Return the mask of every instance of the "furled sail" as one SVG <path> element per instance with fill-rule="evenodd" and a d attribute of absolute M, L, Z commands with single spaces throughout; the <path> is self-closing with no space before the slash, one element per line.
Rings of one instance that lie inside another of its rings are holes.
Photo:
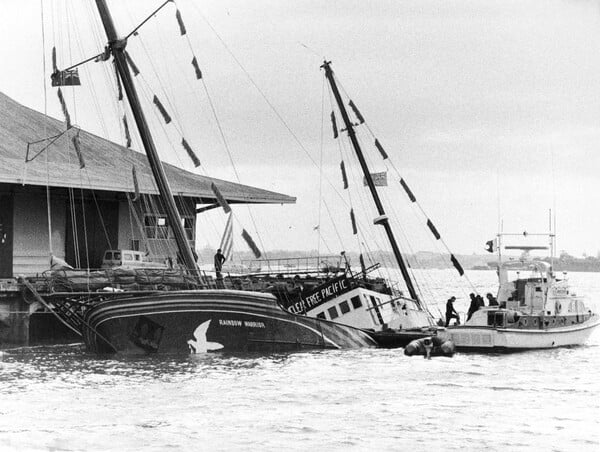
<path fill-rule="evenodd" d="M 199 67 L 196 57 L 194 56 L 192 60 L 192 64 L 194 68 L 197 80 L 198 79 L 202 79 L 202 73 Z"/>
<path fill-rule="evenodd" d="M 358 109 L 351 99 L 349 102 L 349 105 L 353 111 L 358 120 L 360 124 L 363 124 L 365 121 L 363 117 Z"/>
<path fill-rule="evenodd" d="M 333 111 L 331 113 L 331 119 L 333 131 L 333 137 L 335 140 L 338 136 L 338 130 L 335 115 Z"/>
<path fill-rule="evenodd" d="M 211 183 L 211 188 L 219 205 L 222 207 L 225 213 L 229 213 L 231 212 L 231 208 L 226 200 L 222 195 L 220 191 L 217 186 L 213 183 Z"/>
<path fill-rule="evenodd" d="M 72 142 L 79 160 L 80 168 L 81 169 L 85 168 L 85 162 L 81 151 L 80 146 L 79 134 L 77 134 L 72 137 Z"/>
<path fill-rule="evenodd" d="M 402 186 L 407 194 L 411 202 L 416 202 L 416 198 L 404 180 L 405 179 L 401 179 L 400 182 Z"/>
<path fill-rule="evenodd" d="M 172 120 L 170 116 L 161 102 L 156 95 L 154 95 L 153 100 L 153 102 L 163 117 L 164 120 L 166 124 L 169 124 Z"/>
<path fill-rule="evenodd" d="M 127 51 L 124 51 L 124 53 L 126 60 L 132 71 L 134 75 L 135 76 L 136 76 L 140 73 L 138 68 L 131 57 Z"/>
<path fill-rule="evenodd" d="M 62 111 L 67 125 L 67 128 L 71 128 L 71 119 L 62 92 L 60 88 L 58 88 L 57 93 L 61 106 Z"/>
<path fill-rule="evenodd" d="M 261 257 L 261 253 L 257 246 L 248 232 L 244 229 L 242 232 L 242 236 L 257 259 Z"/>
<path fill-rule="evenodd" d="M 346 189 L 347 189 L 349 185 L 348 184 L 347 174 L 346 173 L 344 161 L 341 161 L 340 166 L 341 171 L 342 175 L 343 183 L 343 188 Z"/>
<path fill-rule="evenodd" d="M 379 139 L 375 139 L 375 145 L 384 160 L 388 159 L 388 155 L 378 140 Z"/>
<path fill-rule="evenodd" d="M 453 254 L 451 254 L 450 258 L 452 263 L 458 272 L 460 276 L 463 276 L 464 275 L 464 271 L 461 265 Z"/>
<path fill-rule="evenodd" d="M 436 240 L 440 240 L 441 237 L 435 226 L 429 218 L 427 221 L 427 225 L 432 233 L 436 239 Z"/>
<path fill-rule="evenodd" d="M 186 34 L 186 29 L 180 12 L 177 8 L 176 13 L 176 17 L 179 27 L 181 36 Z"/>
<path fill-rule="evenodd" d="M 188 155 L 192 161 L 195 167 L 197 167 L 201 166 L 201 165 L 200 161 L 195 153 L 185 138 L 182 138 L 182 142 L 181 143 Z"/>

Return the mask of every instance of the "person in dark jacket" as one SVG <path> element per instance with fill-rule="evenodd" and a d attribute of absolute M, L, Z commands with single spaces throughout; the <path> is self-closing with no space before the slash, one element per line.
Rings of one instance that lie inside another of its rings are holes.
<path fill-rule="evenodd" d="M 491 306 L 498 306 L 499 304 L 497 300 L 491 293 L 487 293 L 486 296 L 486 297 L 488 300 L 488 305 Z"/>
<path fill-rule="evenodd" d="M 456 297 L 452 296 L 451 298 L 447 300 L 446 307 L 446 319 L 445 326 L 447 327 L 449 324 L 452 318 L 454 318 L 457 320 L 457 324 L 460 324 L 460 319 L 459 315 L 455 309 L 453 305 L 453 304 L 456 299 Z"/>
<path fill-rule="evenodd" d="M 478 308 L 485 307 L 485 303 L 483 297 L 481 295 L 477 295 L 476 297 L 478 306 Z"/>
<path fill-rule="evenodd" d="M 474 293 L 470 293 L 470 304 L 467 315 L 467 321 L 469 321 L 475 311 L 476 312 L 479 308 L 480 306 L 477 298 L 475 294 Z"/>
<path fill-rule="evenodd" d="M 222 250 L 218 249 L 216 254 L 214 256 L 214 266 L 216 274 L 217 279 L 220 279 L 221 277 L 222 266 L 226 259 L 224 255 L 222 254 Z"/>

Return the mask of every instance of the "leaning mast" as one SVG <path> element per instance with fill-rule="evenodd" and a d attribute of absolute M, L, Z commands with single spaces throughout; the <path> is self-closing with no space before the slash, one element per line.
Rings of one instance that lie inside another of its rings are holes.
<path fill-rule="evenodd" d="M 108 48 L 114 57 L 117 70 L 124 88 L 151 168 L 171 227 L 174 233 L 176 242 L 183 262 L 188 270 L 193 273 L 197 273 L 197 266 L 190 245 L 187 240 L 180 215 L 162 164 L 160 159 L 133 82 L 125 56 L 126 39 L 119 39 L 109 10 L 105 0 L 95 0 L 108 40 Z"/>
<path fill-rule="evenodd" d="M 333 71 L 330 66 L 331 61 L 324 61 L 322 67 L 329 82 L 342 117 L 349 137 L 360 164 L 379 215 L 373 223 L 382 225 L 384 228 L 408 290 L 411 297 L 420 305 L 417 293 L 403 257 L 397 243 L 387 217 L 367 164 L 356 136 L 353 123 L 351 122 L 337 86 L 334 76 Z"/>

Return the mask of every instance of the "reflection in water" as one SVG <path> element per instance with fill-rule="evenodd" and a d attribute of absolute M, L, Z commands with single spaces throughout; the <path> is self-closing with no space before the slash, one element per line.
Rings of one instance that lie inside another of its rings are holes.
<path fill-rule="evenodd" d="M 600 335 L 597 331 L 586 346 L 524 353 L 483 355 L 457 353 L 454 358 L 421 359 L 405 357 L 401 350 L 379 350 L 323 351 L 267 355 L 215 353 L 185 356 L 98 356 L 87 354 L 81 345 L 71 346 L 24 348 L 3 353 L 0 363 L 0 440 L 3 450 L 228 450 L 235 449 L 338 450 L 351 448 L 361 450 L 483 450 L 598 450 L 599 428 Z M 493 272 L 478 272 L 488 279 L 474 281 L 484 291 L 493 285 Z M 591 282 L 578 275 L 600 297 L 600 274 Z M 440 299 L 445 300 L 448 285 L 440 290 Z"/>

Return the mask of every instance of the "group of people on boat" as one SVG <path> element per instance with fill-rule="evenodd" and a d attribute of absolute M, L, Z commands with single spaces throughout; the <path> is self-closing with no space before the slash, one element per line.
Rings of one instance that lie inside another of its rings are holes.
<path fill-rule="evenodd" d="M 467 322 L 471 318 L 474 313 L 482 307 L 486 306 L 483 298 L 480 294 L 470 293 L 470 298 L 471 302 L 467 314 Z M 446 307 L 446 317 L 445 326 L 447 327 L 452 319 L 456 319 L 456 323 L 460 325 L 460 317 L 458 313 L 455 309 L 453 304 L 456 300 L 456 296 L 452 296 L 451 298 L 447 300 Z M 497 300 L 491 293 L 487 293 L 486 297 L 488 300 L 488 306 L 498 306 L 499 304 Z"/>

